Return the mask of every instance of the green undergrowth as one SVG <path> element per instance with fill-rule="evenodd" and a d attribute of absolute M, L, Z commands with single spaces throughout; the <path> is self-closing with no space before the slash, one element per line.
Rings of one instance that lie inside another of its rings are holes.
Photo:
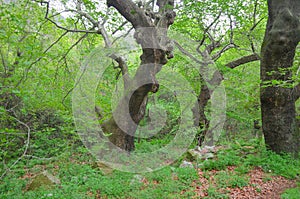
<path fill-rule="evenodd" d="M 289 189 L 287 190 L 281 195 L 282 199 L 298 199 L 300 195 L 300 185 L 298 182 L 298 187 L 296 188 Z"/>
<path fill-rule="evenodd" d="M 300 160 L 294 159 L 287 155 L 278 155 L 266 150 L 257 140 L 252 140 L 247 142 L 241 141 L 236 141 L 232 143 L 224 143 L 217 152 L 214 158 L 208 160 L 193 162 L 196 169 L 190 168 L 178 168 L 179 162 L 186 157 L 183 155 L 180 161 L 176 162 L 160 170 L 152 172 L 140 174 L 128 173 L 115 170 L 111 173 L 105 175 L 97 165 L 95 158 L 83 146 L 71 148 L 58 156 L 47 159 L 24 158 L 14 166 L 0 182 L 0 194 L 1 198 L 76 198 L 150 198 L 192 198 L 196 193 L 196 187 L 201 185 L 199 178 L 198 171 L 202 171 L 205 178 L 209 179 L 212 171 L 218 171 L 214 175 L 215 185 L 211 184 L 207 192 L 207 198 L 228 198 L 228 193 L 218 191 L 221 189 L 241 187 L 249 185 L 247 174 L 253 167 L 261 167 L 269 176 L 276 175 L 280 175 L 290 179 L 297 179 L 299 175 Z M 45 170 L 58 178 L 61 182 L 50 189 L 46 187 L 41 187 L 28 191 L 28 185 L 35 175 L 39 174 Z M 298 188 L 288 190 L 281 196 L 284 198 L 295 198 L 299 193 L 299 185 Z M 146 151 L 147 147 L 144 147 L 142 142 L 139 147 Z M 230 171 L 229 166 L 235 166 Z M 5 171 L 2 168 L 1 174 Z"/>
<path fill-rule="evenodd" d="M 300 160 L 294 158 L 287 154 L 283 154 L 279 155 L 266 149 L 258 140 L 254 139 L 247 142 L 243 141 L 237 141 L 224 145 L 224 149 L 218 151 L 217 158 L 207 161 L 201 164 L 201 168 L 207 170 L 213 170 L 211 169 L 222 170 L 229 166 L 237 166 L 236 170 L 242 174 L 248 172 L 250 168 L 256 167 L 260 167 L 266 172 L 271 173 L 275 175 L 280 175 L 287 178 L 292 179 L 296 178 L 300 173 Z"/>

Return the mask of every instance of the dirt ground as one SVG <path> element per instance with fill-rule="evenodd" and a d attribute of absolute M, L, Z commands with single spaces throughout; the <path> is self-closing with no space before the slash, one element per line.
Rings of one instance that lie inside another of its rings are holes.
<path fill-rule="evenodd" d="M 223 189 L 217 189 L 221 193 L 229 193 L 230 199 L 280 199 L 280 195 L 288 188 L 292 188 L 297 187 L 296 180 L 290 180 L 280 176 L 270 176 L 264 172 L 261 168 L 257 167 L 253 169 L 248 173 L 249 181 L 248 186 L 231 188 L 228 187 Z M 208 195 L 207 191 L 210 186 L 215 186 L 216 188 L 216 184 L 215 175 L 220 171 L 210 171 L 208 180 L 207 177 L 204 177 L 204 172 L 198 169 L 198 173 L 201 186 L 195 186 L 196 198 L 203 198 Z M 234 170 L 234 167 L 228 167 L 227 170 Z"/>

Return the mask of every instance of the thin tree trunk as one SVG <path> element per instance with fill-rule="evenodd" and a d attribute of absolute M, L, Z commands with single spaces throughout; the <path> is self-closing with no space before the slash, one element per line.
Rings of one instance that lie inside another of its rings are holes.
<path fill-rule="evenodd" d="M 201 85 L 200 94 L 199 94 L 197 99 L 198 99 L 196 104 L 192 111 L 193 111 L 194 119 L 194 124 L 195 126 L 199 126 L 201 129 L 201 134 L 197 136 L 198 141 L 198 145 L 201 146 L 205 140 L 207 141 L 206 145 L 212 145 L 214 141 L 212 135 L 208 133 L 210 130 L 210 128 L 215 128 L 210 126 L 210 121 L 207 117 L 205 111 L 207 105 L 212 96 L 215 89 L 216 88 L 220 86 L 224 78 L 223 79 L 223 74 L 222 74 L 218 71 L 216 71 L 213 76 L 212 79 L 208 80 L 205 81 L 201 75 Z M 260 58 L 257 54 L 253 54 L 251 55 L 245 56 L 233 61 L 226 64 L 227 67 L 233 69 L 241 65 L 251 62 L 259 60 Z M 210 87 L 207 86 L 209 85 Z"/>
<path fill-rule="evenodd" d="M 198 107 L 194 109 L 198 111 L 199 112 L 194 112 L 195 122 L 194 121 L 195 126 L 199 126 L 201 130 L 201 134 L 197 136 L 198 141 L 198 145 L 201 146 L 204 140 L 206 135 L 209 128 L 209 121 L 206 116 L 205 111 L 205 109 L 209 100 L 210 100 L 212 91 L 210 91 L 205 81 L 201 77 L 201 86 L 200 93 L 198 97 L 196 105 Z"/>

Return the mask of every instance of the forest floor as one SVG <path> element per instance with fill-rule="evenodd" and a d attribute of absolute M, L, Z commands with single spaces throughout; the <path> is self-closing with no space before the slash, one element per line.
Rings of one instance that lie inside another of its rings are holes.
<path fill-rule="evenodd" d="M 187 160 L 187 156 L 183 156 L 180 160 L 159 170 L 153 172 L 138 174 L 122 172 L 117 170 L 109 170 L 104 171 L 102 165 L 98 164 L 97 160 L 83 147 L 78 148 L 63 152 L 59 156 L 47 159 L 23 159 L 16 166 L 10 170 L 4 178 L 0 180 L 0 198 L 23 198 L 44 198 L 71 199 L 75 198 L 90 199 L 112 199 L 117 198 L 128 199 L 182 199 L 186 198 L 196 199 L 200 198 L 213 199 L 299 199 L 300 191 L 300 159 L 294 159 L 287 155 L 278 155 L 261 148 L 259 144 L 251 143 L 235 142 L 215 152 L 214 157 L 209 159 L 196 161 L 192 162 L 192 167 L 180 167 L 183 160 Z M 1 173 L 4 171 L 0 169 Z"/>
<path fill-rule="evenodd" d="M 218 191 L 221 193 L 227 193 L 231 199 L 264 199 L 262 198 L 268 199 L 272 198 L 273 199 L 280 199 L 282 194 L 286 189 L 298 187 L 297 186 L 296 180 L 290 180 L 281 176 L 270 176 L 270 174 L 264 172 L 259 166 L 253 169 L 246 175 L 249 179 L 248 186 L 230 188 L 232 187 L 220 188 Z M 195 198 L 204 198 L 208 196 L 208 190 L 211 184 L 217 187 L 215 178 L 216 174 L 223 171 L 212 170 L 208 172 L 210 176 L 208 180 L 204 175 L 204 173 L 200 168 L 198 171 L 200 185 L 196 185 L 195 190 L 196 194 Z M 228 166 L 227 171 L 232 173 L 236 167 L 234 166 Z"/>

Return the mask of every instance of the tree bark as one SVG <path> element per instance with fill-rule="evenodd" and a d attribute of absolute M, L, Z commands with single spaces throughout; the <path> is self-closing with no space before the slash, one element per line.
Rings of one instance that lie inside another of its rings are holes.
<path fill-rule="evenodd" d="M 155 75 L 160 71 L 162 66 L 166 64 L 169 58 L 173 58 L 170 56 L 170 49 L 166 44 L 167 41 L 168 43 L 167 32 L 168 27 L 174 22 L 175 14 L 173 10 L 174 0 L 170 0 L 158 1 L 157 5 L 160 7 L 160 18 L 155 20 L 146 15 L 145 11 L 130 0 L 107 0 L 108 6 L 112 6 L 117 9 L 119 13 L 131 23 L 135 29 L 135 38 L 142 48 L 141 63 L 132 81 L 130 86 L 126 86 L 127 90 L 124 91 L 124 96 L 120 101 L 114 113 L 112 118 L 102 124 L 103 132 L 112 134 L 107 138 L 114 144 L 120 148 L 129 151 L 134 150 L 134 137 L 137 126 L 144 116 L 147 103 L 147 97 L 149 92 L 157 93 L 159 86 L 158 82 L 156 79 Z M 134 85 L 138 85 L 137 89 Z M 165 29 L 165 31 L 160 30 Z"/>
<path fill-rule="evenodd" d="M 221 85 L 222 82 L 224 78 L 223 79 L 223 74 L 218 71 L 216 71 L 211 79 L 206 82 L 204 80 L 202 76 L 201 77 L 201 86 L 200 93 L 198 96 L 197 101 L 194 108 L 193 107 L 194 123 L 195 126 L 199 126 L 201 129 L 201 134 L 197 137 L 198 141 L 198 145 L 201 146 L 203 143 L 205 139 L 210 140 L 207 144 L 213 143 L 213 142 L 212 138 L 206 138 L 207 135 L 210 127 L 210 122 L 205 113 L 205 109 L 214 91 L 214 88 L 216 88 Z M 251 55 L 247 55 L 226 64 L 224 65 L 227 67 L 233 69 L 241 65 L 260 60 L 260 58 L 257 54 L 253 54 Z M 213 51 L 209 51 L 206 53 L 210 53 Z M 210 85 L 210 90 L 208 86 L 208 85 Z"/>
<path fill-rule="evenodd" d="M 232 69 L 235 68 L 240 65 L 248 63 L 254 61 L 260 60 L 260 57 L 256 54 L 252 54 L 247 56 L 241 57 L 241 58 L 226 64 L 226 66 Z"/>
<path fill-rule="evenodd" d="M 300 84 L 298 84 L 295 88 L 295 92 L 294 90 L 295 94 L 295 100 L 297 101 L 300 97 Z"/>
<path fill-rule="evenodd" d="M 293 64 L 296 48 L 300 40 L 300 0 L 268 0 L 268 13 L 269 15 L 264 39 L 261 50 L 262 57 L 261 60 L 261 80 L 262 80 L 260 97 L 261 101 L 262 121 L 262 127 L 267 147 L 277 153 L 286 152 L 295 154 L 299 152 L 300 142 L 299 128 L 296 123 L 296 112 L 295 108 L 296 94 L 296 89 L 279 85 L 266 85 L 266 83 L 271 82 L 291 81 L 292 73 L 291 68 Z"/>

